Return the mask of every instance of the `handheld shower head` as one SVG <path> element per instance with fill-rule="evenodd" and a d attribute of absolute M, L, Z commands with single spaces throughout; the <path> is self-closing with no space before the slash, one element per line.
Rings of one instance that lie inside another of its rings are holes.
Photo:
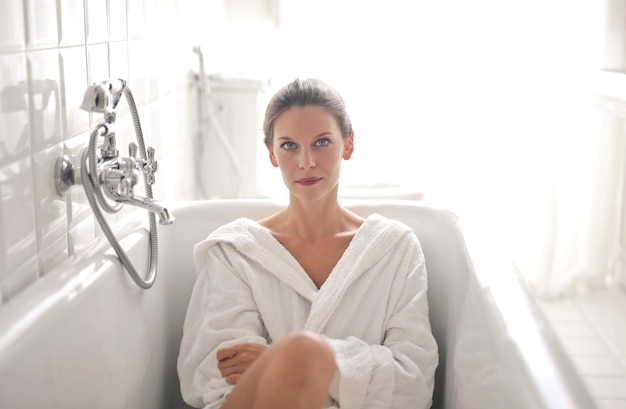
<path fill-rule="evenodd" d="M 96 112 L 106 114 L 114 111 L 120 100 L 126 86 L 126 81 L 119 79 L 115 79 L 93 84 L 86 89 L 82 103 L 80 106 L 81 109 L 92 112 Z"/>

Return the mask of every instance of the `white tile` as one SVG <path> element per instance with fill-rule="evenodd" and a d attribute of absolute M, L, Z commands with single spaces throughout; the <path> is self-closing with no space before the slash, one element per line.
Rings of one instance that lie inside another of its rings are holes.
<path fill-rule="evenodd" d="M 150 54 L 147 49 L 148 43 L 142 40 L 128 41 L 128 86 L 132 93 L 133 98 L 138 106 L 144 105 L 148 100 L 148 92 L 147 88 L 149 72 L 151 71 Z"/>
<path fill-rule="evenodd" d="M 107 2 L 102 0 L 86 0 L 85 3 L 87 23 L 86 26 L 87 44 L 104 43 L 108 40 L 108 25 Z"/>
<path fill-rule="evenodd" d="M 602 289 L 561 301 L 558 305 L 553 303 L 540 303 L 550 320 L 556 328 L 557 333 L 597 404 L 599 409 L 626 408 L 626 332 L 624 325 L 624 311 L 626 311 L 626 294 L 617 288 Z M 588 336 L 584 331 L 585 325 L 591 329 Z"/>
<path fill-rule="evenodd" d="M 161 69 L 161 75 L 158 80 L 163 82 L 162 87 L 164 93 L 169 93 L 174 92 L 178 89 L 185 86 L 190 72 L 197 70 L 198 62 L 196 54 L 190 53 L 186 47 L 180 47 L 180 41 L 167 41 L 166 54 L 172 61 L 177 61 L 177 64 L 162 64 Z"/>
<path fill-rule="evenodd" d="M 49 246 L 67 232 L 68 222 L 66 199 L 58 196 L 55 185 L 54 172 L 57 159 L 63 155 L 63 147 L 61 143 L 35 154 L 33 163 L 35 194 L 35 209 L 38 238 L 40 241 L 40 248 L 45 248 Z"/>
<path fill-rule="evenodd" d="M 36 257 L 32 257 L 14 268 L 3 273 L 1 282 L 3 303 L 7 303 L 30 285 L 37 281 L 39 275 L 37 259 Z"/>
<path fill-rule="evenodd" d="M 592 338 L 596 337 L 594 329 L 590 327 L 588 323 L 584 322 L 576 322 L 566 321 L 564 322 L 554 322 L 552 326 L 555 332 L 559 337 L 580 338 Z"/>
<path fill-rule="evenodd" d="M 85 36 L 84 11 L 83 0 L 64 0 L 59 2 L 60 28 L 61 35 L 60 38 L 60 46 L 72 46 L 85 44 Z"/>
<path fill-rule="evenodd" d="M 561 341 L 565 349 L 569 354 L 576 355 L 594 355 L 607 356 L 612 353 L 602 338 L 567 338 L 560 338 Z"/>
<path fill-rule="evenodd" d="M 68 240 L 67 233 L 58 239 L 42 249 L 38 254 L 40 277 L 46 274 L 67 261 L 68 257 Z"/>
<path fill-rule="evenodd" d="M 109 41 L 116 41 L 125 40 L 128 38 L 127 27 L 127 21 L 126 0 L 109 0 Z"/>
<path fill-rule="evenodd" d="M 96 44 L 94 45 L 88 45 L 87 48 L 88 74 L 88 84 L 90 84 L 107 80 L 111 78 L 109 71 L 109 48 L 107 44 Z"/>
<path fill-rule="evenodd" d="M 80 108 L 85 91 L 88 85 L 87 76 L 87 68 L 85 47 L 80 46 L 78 47 L 65 48 L 60 50 L 61 58 L 61 69 L 63 89 L 63 106 L 65 129 L 65 138 L 77 135 L 89 129 L 89 114 Z"/>
<path fill-rule="evenodd" d="M 32 183 L 32 171 L 30 158 L 26 158 L 0 168 L 0 223 L 3 227 L 0 231 L 0 268 L 4 276 L 25 263 L 36 254 L 36 246 L 34 206 Z"/>
<path fill-rule="evenodd" d="M 537 304 L 539 305 L 549 321 L 552 322 L 584 322 L 585 320 L 578 307 L 574 301 L 566 299 L 555 301 L 537 300 Z"/>
<path fill-rule="evenodd" d="M 145 28 L 147 37 L 152 38 L 163 36 L 163 30 L 165 18 L 164 13 L 164 7 L 163 0 L 144 0 L 145 24 Z"/>
<path fill-rule="evenodd" d="M 625 400 L 607 399 L 598 399 L 594 402 L 597 404 L 597 409 L 622 409 L 626 408 L 626 398 Z"/>
<path fill-rule="evenodd" d="M 33 151 L 38 151 L 62 142 L 61 123 L 61 100 L 60 89 L 59 56 L 58 49 L 29 53 L 28 62 L 31 92 L 30 98 L 33 121 L 31 127 Z"/>
<path fill-rule="evenodd" d="M 626 378 L 618 377 L 617 378 L 611 377 L 585 377 L 584 381 L 588 388 L 592 397 L 597 398 L 626 400 Z"/>
<path fill-rule="evenodd" d="M 577 298 L 576 302 L 585 316 L 592 322 L 605 323 L 612 323 L 621 318 L 619 315 L 614 314 L 614 311 L 620 311 L 620 303 L 614 292 L 609 290 L 603 290 L 601 291 L 595 291 L 584 296 Z"/>
<path fill-rule="evenodd" d="M 197 125 L 198 121 L 196 100 L 191 98 L 186 87 L 177 89 L 174 93 L 175 97 L 176 114 L 175 115 L 178 124 L 177 133 L 172 137 L 180 143 L 178 144 L 185 144 L 189 146 L 194 146 L 197 138 Z M 265 147 L 263 144 L 264 151 L 259 151 L 259 152 L 265 160 L 266 153 Z M 260 134 L 258 135 L 259 147 L 263 143 Z"/>
<path fill-rule="evenodd" d="M 616 358 L 622 362 L 622 364 L 626 366 L 626 339 L 622 338 L 611 338 L 606 340 L 607 344 Z"/>
<path fill-rule="evenodd" d="M 625 353 L 626 351 L 626 317 L 620 316 L 620 312 L 616 311 L 613 315 L 615 320 L 611 323 L 606 323 L 597 325 L 597 330 L 601 335 L 607 339 L 617 341 L 622 341 L 625 347 Z M 625 309 L 620 311 L 626 311 Z"/>
<path fill-rule="evenodd" d="M 30 49 L 38 49 L 54 47 L 59 44 L 57 18 L 57 2 L 46 0 L 26 0 L 26 6 L 27 46 Z"/>
<path fill-rule="evenodd" d="M 128 3 L 128 14 L 127 18 L 128 28 L 128 39 L 139 39 L 144 37 L 145 31 L 145 22 L 144 18 L 145 14 L 144 9 L 144 4 L 143 0 L 129 0 Z"/>
<path fill-rule="evenodd" d="M 0 52 L 8 52 L 22 50 L 25 48 L 25 31 L 22 1 L 2 1 L 0 4 Z"/>
<path fill-rule="evenodd" d="M 92 213 L 72 226 L 69 231 L 69 255 L 73 257 L 80 257 L 85 248 L 89 247 L 93 243 L 96 238 L 95 223 L 97 223 Z"/>
<path fill-rule="evenodd" d="M 128 66 L 129 62 L 127 42 L 116 42 L 114 43 L 109 43 L 109 69 L 110 79 L 115 79 L 119 78 L 128 81 L 129 75 Z"/>
<path fill-rule="evenodd" d="M 26 58 L 23 53 L 18 54 L 0 55 L 0 136 L 0 165 L 26 157 L 30 150 L 29 118 L 28 111 L 28 92 Z"/>
<path fill-rule="evenodd" d="M 167 44 L 161 41 L 147 41 L 145 44 L 145 51 L 147 68 L 145 72 L 146 92 L 147 101 L 154 101 L 167 94 L 168 89 L 171 89 L 171 85 L 174 80 L 171 67 L 175 67 L 179 65 L 180 60 L 177 60 L 173 54 L 169 52 L 170 50 Z M 177 64 L 165 64 L 161 62 L 164 61 L 177 61 Z"/>
<path fill-rule="evenodd" d="M 183 129 L 180 125 L 176 112 L 178 108 L 177 104 L 177 100 L 174 94 L 170 94 L 169 96 L 162 98 L 156 103 L 154 105 L 159 107 L 161 113 L 158 125 L 158 132 L 155 133 L 155 138 L 152 138 L 154 147 L 158 149 L 158 153 L 161 158 L 167 153 L 176 150 L 177 147 L 181 145 L 181 141 L 179 138 L 179 133 Z"/>
<path fill-rule="evenodd" d="M 626 369 L 619 361 L 609 354 L 604 356 L 592 355 L 572 355 L 571 358 L 579 373 L 583 376 L 596 376 L 619 377 L 626 377 Z"/>
<path fill-rule="evenodd" d="M 105 43 L 101 44 L 87 45 L 87 51 L 88 71 L 87 76 L 88 80 L 88 84 L 105 81 L 111 78 L 109 71 L 109 48 L 108 44 Z M 93 128 L 99 123 L 100 123 L 102 118 L 100 114 L 88 113 L 90 120 L 90 127 Z"/>

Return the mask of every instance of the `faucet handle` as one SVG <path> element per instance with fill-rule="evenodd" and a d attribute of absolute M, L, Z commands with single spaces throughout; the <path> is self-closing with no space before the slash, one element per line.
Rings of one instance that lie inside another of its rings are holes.
<path fill-rule="evenodd" d="M 121 197 L 128 199 L 128 198 L 132 198 L 134 194 L 133 187 L 133 183 L 131 179 L 132 178 L 125 178 L 120 181 L 120 182 L 118 186 L 118 195 Z"/>
<path fill-rule="evenodd" d="M 147 159 L 144 168 L 144 172 L 147 177 L 147 182 L 151 185 L 155 183 L 155 178 L 154 174 L 158 169 L 158 162 L 155 158 L 155 149 L 152 147 L 147 147 Z"/>
<path fill-rule="evenodd" d="M 129 156 L 136 159 L 137 158 L 138 146 L 136 143 L 132 142 L 130 143 L 129 144 Z"/>
<path fill-rule="evenodd" d="M 155 159 L 155 148 L 150 146 L 147 149 L 147 157 L 149 162 L 154 162 L 155 166 L 157 162 Z M 154 169 L 155 172 L 158 169 Z"/>

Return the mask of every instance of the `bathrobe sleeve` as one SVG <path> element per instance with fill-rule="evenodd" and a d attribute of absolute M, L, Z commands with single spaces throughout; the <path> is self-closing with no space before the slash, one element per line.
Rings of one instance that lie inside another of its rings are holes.
<path fill-rule="evenodd" d="M 330 395 L 338 403 L 341 409 L 390 408 L 399 409 L 410 408 L 414 409 L 431 408 L 434 383 L 434 376 L 438 361 L 438 349 L 430 328 L 427 299 L 427 282 L 425 262 L 419 243 L 414 235 L 410 234 L 393 256 L 401 258 L 389 297 L 389 317 L 385 328 L 381 345 L 370 345 L 357 337 L 351 336 L 344 339 L 327 338 L 334 351 L 339 371 L 330 388 Z"/>
<path fill-rule="evenodd" d="M 184 330 L 178 360 L 178 370 L 182 396 L 187 403 L 194 407 L 211 409 L 220 407 L 228 394 L 232 391 L 233 386 L 226 383 L 217 367 L 216 351 L 221 347 L 242 342 L 251 342 L 267 345 L 267 340 L 263 335 L 265 331 L 257 307 L 252 297 L 250 287 L 245 278 L 238 274 L 236 262 L 229 260 L 223 247 L 229 245 L 217 243 L 210 246 L 199 245 L 198 253 L 202 253 L 202 257 L 196 260 L 198 275 L 193 289 L 184 324 Z"/>

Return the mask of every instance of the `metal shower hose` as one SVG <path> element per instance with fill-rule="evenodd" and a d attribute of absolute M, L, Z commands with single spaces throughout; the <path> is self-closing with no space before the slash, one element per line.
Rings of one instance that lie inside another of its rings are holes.
<path fill-rule="evenodd" d="M 142 277 L 138 272 L 110 228 L 101 211 L 98 204 L 107 212 L 112 213 L 119 211 L 121 204 L 111 206 L 105 199 L 98 179 L 96 155 L 96 143 L 99 132 L 102 128 L 106 128 L 106 124 L 99 124 L 91 134 L 89 144 L 82 152 L 80 170 L 82 183 L 88 200 L 97 220 L 109 242 L 114 249 L 120 260 L 134 282 L 143 289 L 150 289 L 155 282 L 158 263 L 158 244 L 156 218 L 153 212 L 149 211 L 149 238 L 150 242 L 149 263 L 149 270 L 146 278 Z M 146 160 L 147 158 L 143 135 L 135 102 L 130 90 L 127 86 L 124 91 L 130 109 L 139 150 L 142 159 Z M 146 197 L 153 199 L 152 188 L 144 171 L 143 176 Z M 88 161 L 89 172 L 85 165 Z"/>

